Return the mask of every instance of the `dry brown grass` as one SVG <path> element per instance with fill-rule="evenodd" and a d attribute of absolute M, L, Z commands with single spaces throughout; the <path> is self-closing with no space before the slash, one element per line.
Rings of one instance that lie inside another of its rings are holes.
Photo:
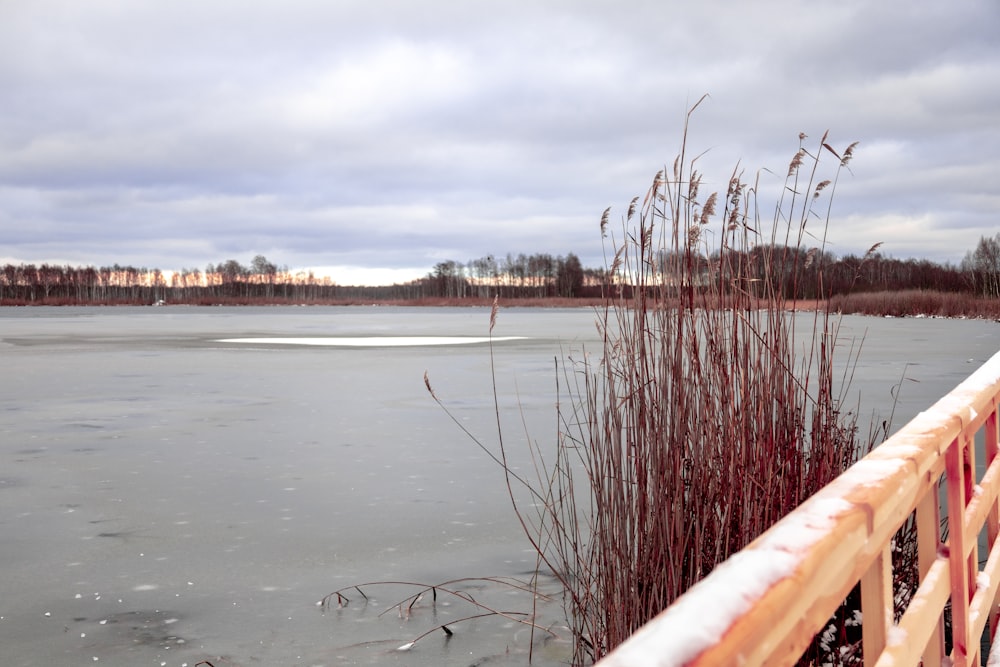
<path fill-rule="evenodd" d="M 833 296 L 830 301 L 829 306 L 833 311 L 848 314 L 901 317 L 928 316 L 954 318 L 962 317 L 1000 320 L 1000 299 L 988 298 L 973 294 L 919 290 L 906 290 L 891 292 L 867 292 Z"/>

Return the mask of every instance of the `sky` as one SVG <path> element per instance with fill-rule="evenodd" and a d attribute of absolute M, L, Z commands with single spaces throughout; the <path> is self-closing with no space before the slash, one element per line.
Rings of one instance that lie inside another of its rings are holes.
<path fill-rule="evenodd" d="M 980 238 L 1000 233 L 1000 4 L 994 0 L 782 0 L 673 2 L 668 0 L 360 0 L 0 0 L 0 264 L 130 265 L 171 271 L 263 255 L 278 266 L 328 275 L 339 284 L 390 284 L 422 277 L 438 263 L 522 253 L 577 254 L 586 267 L 604 267 L 607 249 L 598 224 L 606 207 L 618 226 L 633 196 L 644 195 L 658 169 L 674 164 L 689 109 L 707 94 L 690 118 L 686 155 L 697 155 L 703 192 L 725 188 L 734 169 L 763 182 L 761 208 L 773 207 L 802 132 L 813 153 L 825 131 L 837 151 L 858 140 L 851 166 L 839 178 L 827 229 L 827 249 L 838 255 L 863 253 L 876 242 L 885 256 L 958 263 Z"/>

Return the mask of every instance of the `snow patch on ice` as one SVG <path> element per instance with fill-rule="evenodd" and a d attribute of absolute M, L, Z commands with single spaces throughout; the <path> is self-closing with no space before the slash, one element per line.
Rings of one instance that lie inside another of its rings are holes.
<path fill-rule="evenodd" d="M 387 347 L 434 346 L 473 344 L 491 342 L 500 342 L 526 339 L 520 336 L 493 337 L 417 336 L 377 336 L 373 337 L 283 337 L 218 339 L 214 342 L 226 343 L 247 344 L 348 347 Z"/>

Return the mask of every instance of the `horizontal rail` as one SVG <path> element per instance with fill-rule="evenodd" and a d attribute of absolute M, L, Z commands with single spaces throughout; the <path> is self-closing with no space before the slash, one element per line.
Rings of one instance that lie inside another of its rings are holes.
<path fill-rule="evenodd" d="M 688 665 L 794 665 L 852 591 L 860 584 L 863 656 L 865 665 L 980 665 L 980 638 L 988 627 L 991 638 L 997 629 L 997 599 L 1000 582 L 1000 458 L 998 454 L 998 402 L 1000 398 L 1000 356 L 999 352 L 961 384 L 742 550 L 725 561 L 601 661 L 599 667 L 626 667 Z M 894 536 L 907 521 L 915 521 L 919 583 L 915 591 L 894 590 L 892 551 Z M 977 479 L 975 438 L 983 431 L 983 475 Z M 980 570 L 979 542 L 986 544 L 985 565 Z M 947 518 L 946 540 L 942 541 L 942 511 Z M 945 625 L 945 607 L 951 603 L 950 628 Z"/>

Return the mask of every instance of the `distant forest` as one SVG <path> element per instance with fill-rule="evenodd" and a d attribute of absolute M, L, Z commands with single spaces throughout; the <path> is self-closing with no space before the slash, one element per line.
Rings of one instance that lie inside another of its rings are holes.
<path fill-rule="evenodd" d="M 199 305 L 269 303 L 341 303 L 446 299 L 480 299 L 498 296 L 504 299 L 593 298 L 630 288 L 605 269 L 584 267 L 577 256 L 569 252 L 566 256 L 509 254 L 498 260 L 492 254 L 463 263 L 456 261 L 439 262 L 425 277 L 407 283 L 382 286 L 342 286 L 327 278 L 318 278 L 310 272 L 291 272 L 258 255 L 247 266 L 233 259 L 201 269 L 185 269 L 167 276 L 161 270 L 128 266 L 78 267 L 43 264 L 4 265 L 0 274 L 0 305 L 106 305 L 179 303 Z M 850 293 L 919 290 L 960 293 L 986 297 L 1000 297 L 1000 235 L 982 238 L 958 266 L 919 259 L 897 260 L 872 251 L 862 257 L 849 254 L 839 258 L 830 253 L 779 246 L 760 246 L 741 258 L 750 266 L 760 267 L 761 281 L 766 274 L 774 284 L 754 284 L 754 290 L 775 289 L 792 298 L 813 299 Z M 699 258 L 705 267 L 704 275 L 726 276 L 724 271 L 709 271 L 713 256 Z M 763 271 L 766 265 L 778 270 Z"/>

